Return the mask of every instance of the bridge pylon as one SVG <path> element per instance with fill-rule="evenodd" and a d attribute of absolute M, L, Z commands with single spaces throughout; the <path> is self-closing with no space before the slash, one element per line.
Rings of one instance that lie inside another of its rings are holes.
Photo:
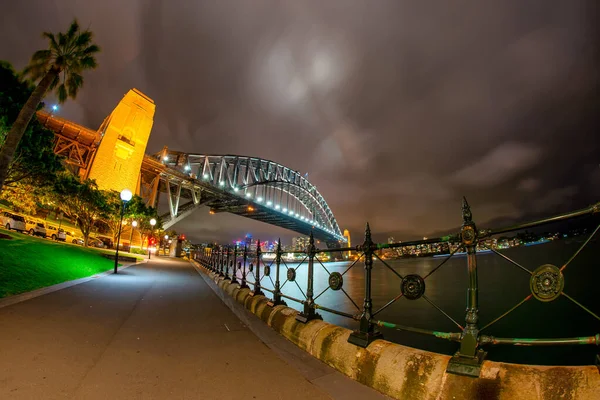
<path fill-rule="evenodd" d="M 145 154 L 147 143 L 152 129 L 155 106 L 154 101 L 136 89 L 130 89 L 112 112 L 104 121 L 99 130 L 102 136 L 99 146 L 89 168 L 80 171 L 82 178 L 95 180 L 100 189 L 120 191 L 124 189 L 128 189 L 140 195 L 139 182 L 140 170 Z"/>

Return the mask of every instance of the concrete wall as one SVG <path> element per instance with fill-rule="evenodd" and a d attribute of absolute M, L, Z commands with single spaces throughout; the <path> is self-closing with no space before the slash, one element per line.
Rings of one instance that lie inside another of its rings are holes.
<path fill-rule="evenodd" d="M 572 367 L 566 366 L 544 366 L 522 365 L 488 361 L 483 364 L 480 379 L 449 374 L 445 372 L 450 356 L 420 350 L 381 340 L 374 341 L 365 349 L 353 345 L 347 342 L 350 330 L 317 320 L 302 324 L 294 319 L 298 311 L 284 306 L 271 307 L 267 305 L 268 299 L 264 296 L 250 296 L 250 289 L 240 289 L 239 284 L 233 284 L 199 265 L 201 270 L 208 274 L 221 289 L 279 333 L 305 351 L 348 376 L 389 396 L 399 399 L 517 399 L 600 399 L 600 373 L 595 366 Z"/>

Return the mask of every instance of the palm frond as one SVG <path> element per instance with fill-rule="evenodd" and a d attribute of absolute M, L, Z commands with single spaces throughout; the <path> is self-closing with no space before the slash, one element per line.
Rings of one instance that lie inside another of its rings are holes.
<path fill-rule="evenodd" d="M 95 44 L 93 44 L 84 49 L 82 53 L 84 55 L 91 55 L 94 53 L 100 52 L 101 50 L 99 46 Z"/>
<path fill-rule="evenodd" d="M 71 24 L 67 32 L 66 36 L 71 38 L 75 36 L 75 35 L 79 30 L 79 25 L 77 21 L 77 19 L 74 19 Z"/>
<path fill-rule="evenodd" d="M 63 103 L 65 102 L 68 96 L 67 90 L 65 86 L 65 83 L 63 83 L 59 86 L 58 87 L 57 91 L 58 99 L 59 103 Z"/>
<path fill-rule="evenodd" d="M 97 67 L 97 62 L 94 56 L 85 56 L 80 59 L 78 64 L 82 70 L 85 69 L 93 69 Z"/>
<path fill-rule="evenodd" d="M 77 36 L 74 42 L 77 47 L 81 48 L 83 47 L 87 47 L 90 43 L 93 36 L 92 32 L 88 31 L 84 31 Z"/>
<path fill-rule="evenodd" d="M 45 63 L 49 63 L 50 60 L 52 56 L 52 54 L 50 50 L 38 50 L 32 55 L 31 60 L 32 62 L 41 63 L 41 62 Z"/>
<path fill-rule="evenodd" d="M 79 74 L 74 72 L 70 72 L 72 73 L 69 73 L 67 78 L 66 83 L 67 88 L 69 97 L 74 98 L 72 99 L 76 98 L 77 93 L 79 89 L 83 86 L 83 77 Z"/>
<path fill-rule="evenodd" d="M 58 44 L 56 40 L 55 35 L 49 32 L 43 32 L 42 36 L 48 39 L 50 43 L 50 48 L 52 49 L 56 49 L 58 48 Z"/>

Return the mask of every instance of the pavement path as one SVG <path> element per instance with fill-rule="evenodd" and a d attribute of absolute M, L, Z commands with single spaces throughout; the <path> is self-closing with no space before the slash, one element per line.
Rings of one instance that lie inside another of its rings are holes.
<path fill-rule="evenodd" d="M 130 267 L 120 272 L 0 309 L 0 399 L 314 399 L 330 399 L 322 389 L 312 384 L 295 369 L 282 360 L 251 332 L 214 293 L 189 263 L 170 259 L 154 259 L 148 263 Z"/>

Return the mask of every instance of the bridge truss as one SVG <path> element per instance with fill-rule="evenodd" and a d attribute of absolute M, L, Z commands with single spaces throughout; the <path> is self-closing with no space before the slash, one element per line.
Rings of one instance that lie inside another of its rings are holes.
<path fill-rule="evenodd" d="M 211 214 L 223 212 L 227 212 L 285 228 L 308 236 L 312 230 L 315 238 L 326 242 L 329 247 L 339 247 L 345 240 L 332 211 L 321 194 L 307 179 L 298 172 L 275 162 L 254 157 L 231 155 L 214 155 L 194 154 L 165 150 L 152 156 L 146 156 L 143 163 L 138 191 L 149 205 L 157 207 L 161 196 L 166 194 L 169 212 L 163 216 L 163 226 L 168 227 L 183 219 L 200 206 L 208 206 Z"/>

